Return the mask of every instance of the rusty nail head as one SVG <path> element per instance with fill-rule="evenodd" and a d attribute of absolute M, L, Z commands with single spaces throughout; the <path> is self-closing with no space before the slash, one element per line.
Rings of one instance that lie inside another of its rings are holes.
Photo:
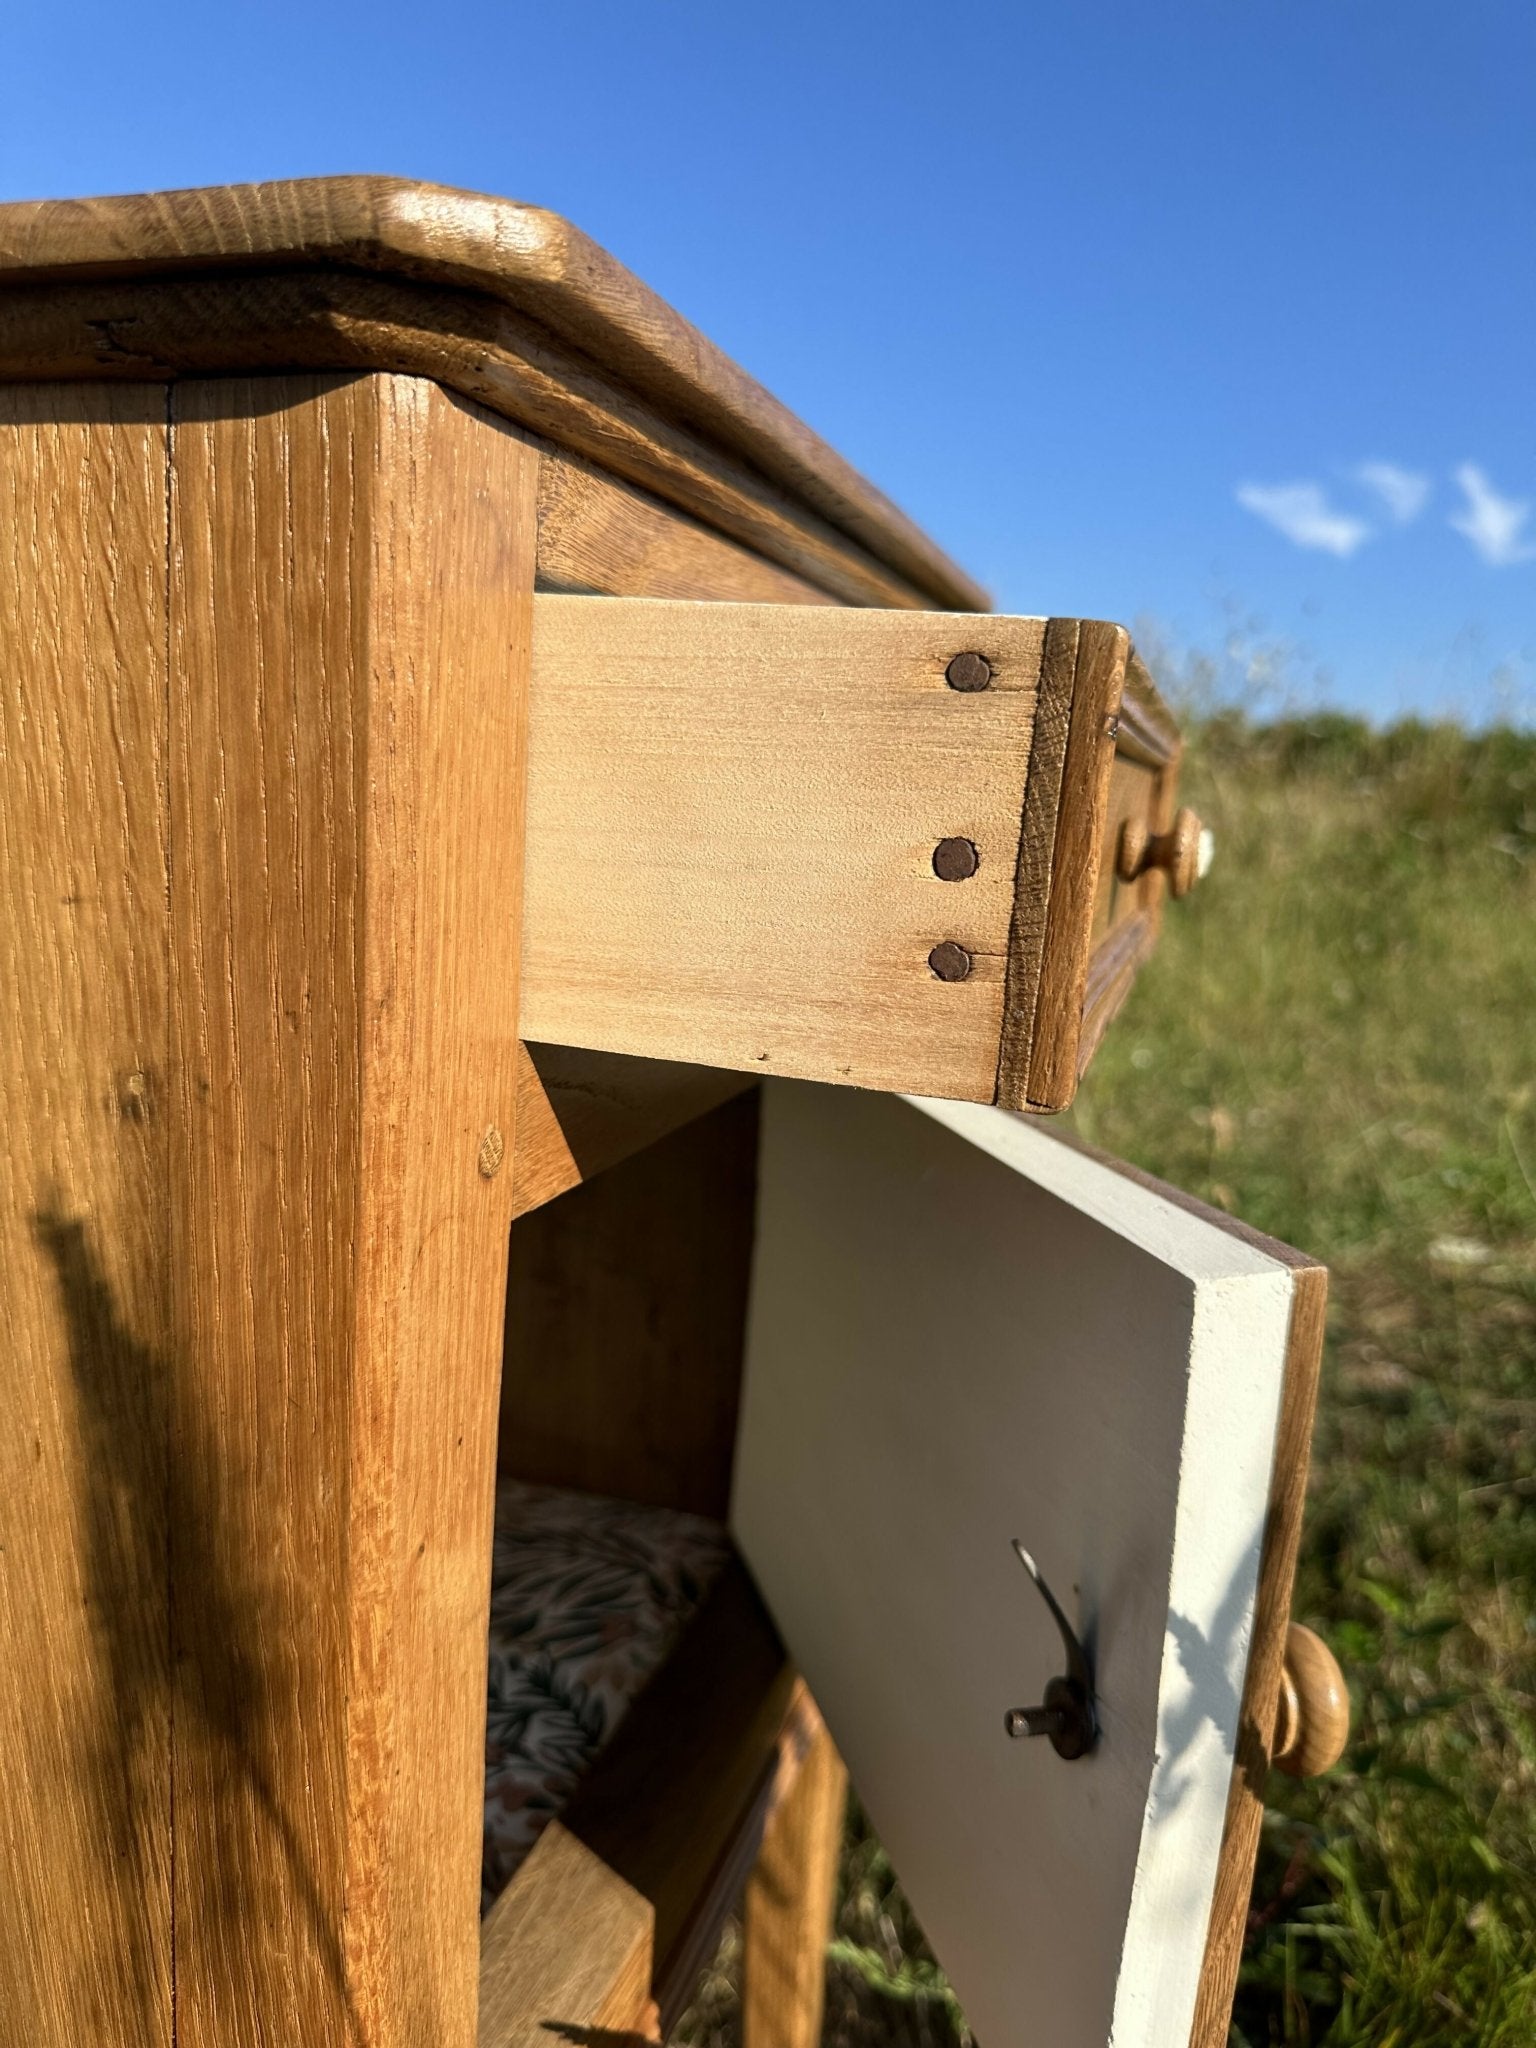
<path fill-rule="evenodd" d="M 934 947 L 928 956 L 928 965 L 935 976 L 942 981 L 953 982 L 965 979 L 971 971 L 973 957 L 963 948 L 953 941 L 945 941 Z"/>
<path fill-rule="evenodd" d="M 974 843 L 963 837 L 949 837 L 940 841 L 932 856 L 933 871 L 938 878 L 947 882 L 962 881 L 976 875 L 980 857 Z"/>
<path fill-rule="evenodd" d="M 954 690 L 969 693 L 985 690 L 991 682 L 992 668 L 984 656 L 974 652 L 962 652 L 951 659 L 945 671 L 947 684 Z"/>

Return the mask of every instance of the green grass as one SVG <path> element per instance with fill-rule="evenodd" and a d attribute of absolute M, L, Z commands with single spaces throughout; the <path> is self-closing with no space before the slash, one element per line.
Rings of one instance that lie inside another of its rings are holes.
<path fill-rule="evenodd" d="M 1297 720 L 1257 729 L 1232 714 L 1203 721 L 1186 764 L 1185 793 L 1216 832 L 1217 864 L 1192 900 L 1170 909 L 1163 940 L 1086 1078 L 1072 1121 L 1091 1140 L 1327 1260 L 1333 1272 L 1329 1340 L 1295 1613 L 1321 1630 L 1345 1664 L 1354 1702 L 1354 1742 L 1338 1771 L 1312 1786 L 1273 1778 L 1232 2039 L 1246 2048 L 1518 2048 L 1536 2038 L 1536 735 L 1405 725 L 1377 735 L 1346 719 Z M 878 1845 L 856 1812 L 850 1822 L 828 2000 L 828 2042 L 964 2043 L 966 2030 Z M 729 1967 L 721 1968 L 689 2027 L 693 2041 L 730 2037 Z"/>

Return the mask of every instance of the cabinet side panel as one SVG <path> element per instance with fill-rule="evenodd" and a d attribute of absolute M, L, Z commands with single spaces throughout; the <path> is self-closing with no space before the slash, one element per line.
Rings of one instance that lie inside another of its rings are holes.
<path fill-rule="evenodd" d="M 163 1177 L 166 1034 L 165 726 L 165 392 L 160 386 L 23 386 L 0 391 L 0 864 L 7 904 L 0 926 L 0 1357 L 0 2042 L 7 2048 L 153 2048 L 170 2040 L 170 1787 L 165 1548 L 168 1355 Z"/>
<path fill-rule="evenodd" d="M 358 817 L 365 773 L 366 497 L 372 450 L 356 448 L 343 393 L 316 379 L 179 385 L 175 396 L 172 507 L 173 1065 L 179 1098 L 172 1135 L 177 1335 L 187 1374 L 175 1417 L 174 1460 L 186 1479 L 171 1529 L 176 1654 L 183 1695 L 175 1729 L 178 2040 L 191 2048 L 259 2040 L 263 2013 L 304 2014 L 306 2044 L 345 2041 L 343 1955 L 347 1554 L 347 1360 L 355 1323 L 362 880 Z"/>

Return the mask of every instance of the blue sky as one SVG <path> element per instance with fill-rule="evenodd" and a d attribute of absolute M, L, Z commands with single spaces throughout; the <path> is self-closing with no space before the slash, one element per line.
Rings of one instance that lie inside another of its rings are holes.
<path fill-rule="evenodd" d="M 1193 649 L 1213 658 L 1225 689 L 1364 709 L 1536 717 L 1536 510 L 1536 321 L 1536 9 L 1508 0 L 1063 5 L 697 4 L 369 5 L 42 6 L 13 0 L 6 17 L 0 195 L 32 197 L 370 169 L 527 198 L 567 214 L 673 302 L 902 503 L 1012 610 L 1107 615 L 1133 623 L 1177 665 Z"/>

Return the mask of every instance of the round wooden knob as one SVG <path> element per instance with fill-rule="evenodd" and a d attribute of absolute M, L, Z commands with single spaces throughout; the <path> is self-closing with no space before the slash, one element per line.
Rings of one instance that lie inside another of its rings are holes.
<path fill-rule="evenodd" d="M 1342 1671 L 1332 1652 L 1314 1631 L 1293 1622 L 1288 1629 L 1271 1761 L 1274 1766 L 1297 1778 L 1313 1777 L 1330 1769 L 1340 1759 L 1349 1738 L 1350 1702 Z"/>
<path fill-rule="evenodd" d="M 1116 869 L 1121 881 L 1131 882 L 1152 868 L 1166 871 L 1170 893 L 1176 900 L 1186 895 L 1198 880 L 1201 825 L 1198 815 L 1186 807 L 1179 810 L 1166 833 L 1153 834 L 1143 818 L 1129 817 L 1122 827 L 1117 853 Z"/>

